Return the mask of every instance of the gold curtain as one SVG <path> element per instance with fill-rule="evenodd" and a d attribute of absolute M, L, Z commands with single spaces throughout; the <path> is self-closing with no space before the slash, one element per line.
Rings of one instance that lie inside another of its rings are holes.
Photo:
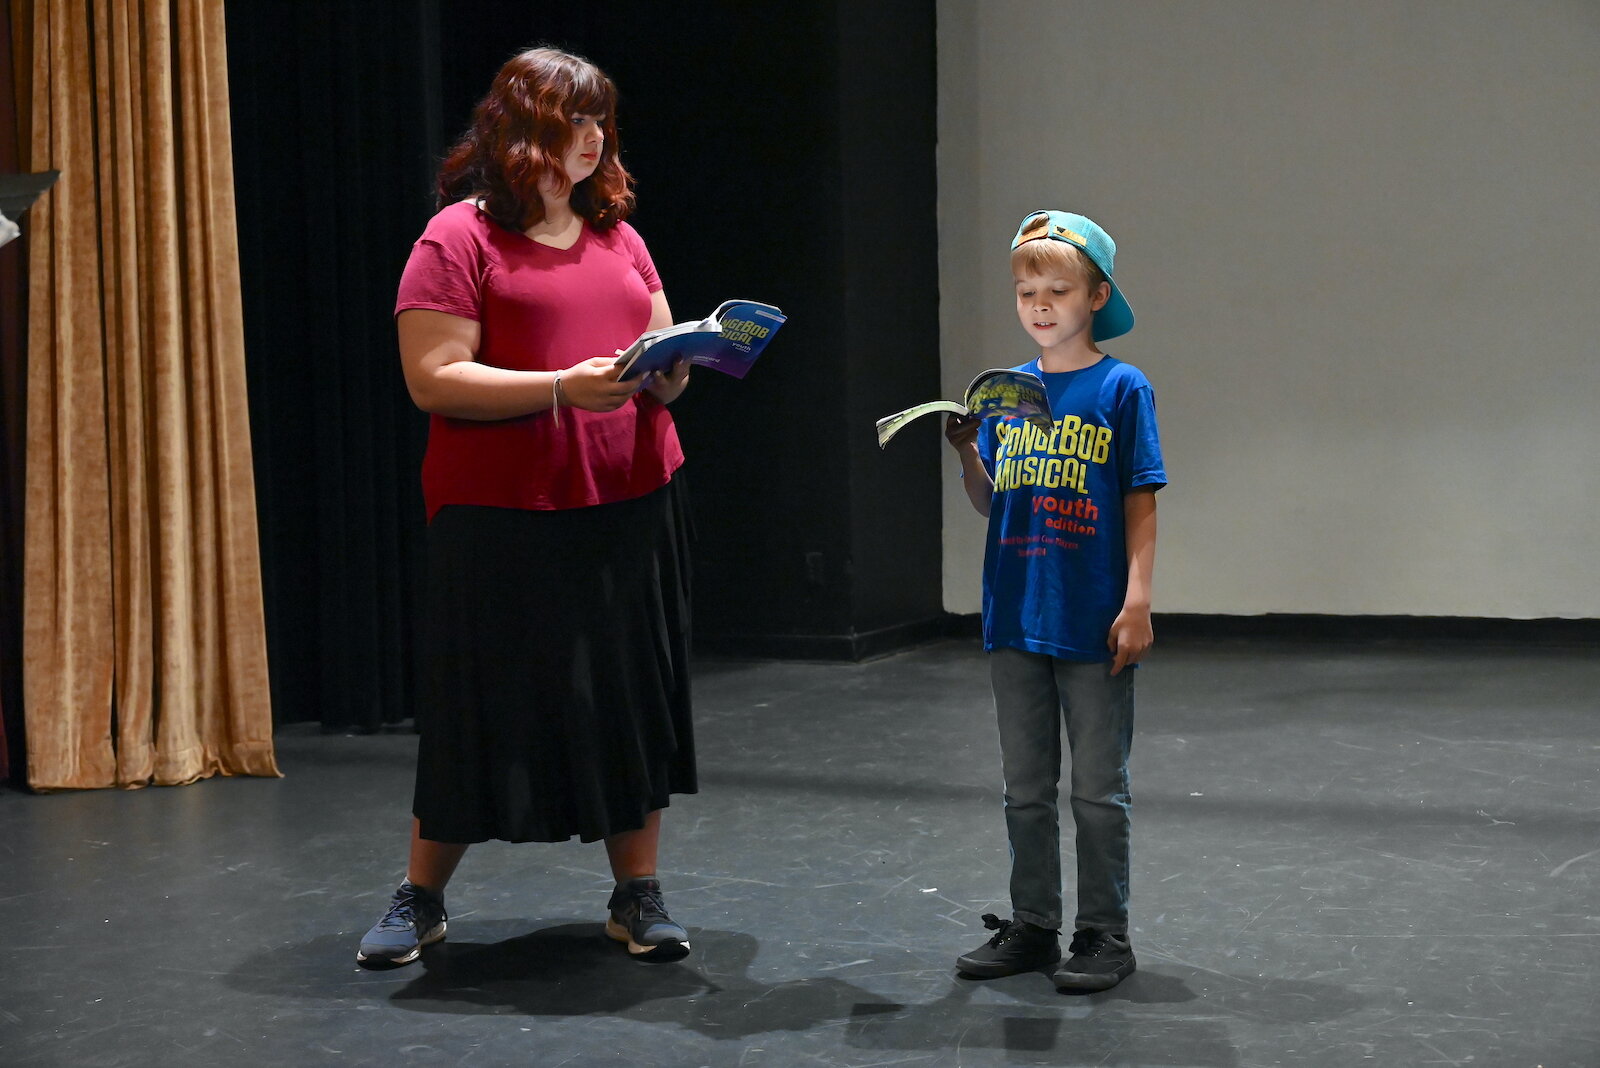
<path fill-rule="evenodd" d="M 222 0 L 11 0 L 14 31 L 28 63 L 23 143 L 28 171 L 59 169 L 61 180 L 30 212 L 30 299 L 23 662 L 28 782 L 38 789 L 186 783 L 217 773 L 275 776 L 243 352 Z"/>

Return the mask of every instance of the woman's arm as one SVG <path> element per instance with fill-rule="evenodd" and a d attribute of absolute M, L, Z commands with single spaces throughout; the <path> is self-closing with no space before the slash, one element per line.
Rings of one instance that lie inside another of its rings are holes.
<path fill-rule="evenodd" d="M 985 517 L 990 515 L 993 492 L 993 481 L 983 464 L 977 446 L 977 435 L 982 424 L 982 420 L 950 414 L 946 420 L 945 433 L 947 440 L 956 451 L 961 461 L 963 472 L 963 484 L 972 505 L 979 514 Z"/>
<path fill-rule="evenodd" d="M 663 404 L 668 404 L 679 397 L 688 383 L 690 366 L 687 360 L 679 359 L 668 373 L 650 375 L 645 389 Z M 673 325 L 672 315 L 663 290 L 652 294 L 652 314 L 647 330 L 657 330 Z"/>
<path fill-rule="evenodd" d="M 555 380 L 560 377 L 561 404 L 596 411 L 610 411 L 621 406 L 635 390 L 634 384 L 618 382 L 613 357 L 595 357 L 560 371 L 521 371 L 483 365 L 475 359 L 481 336 L 479 323 L 469 319 L 427 309 L 406 309 L 396 317 L 400 352 L 407 387 L 415 404 L 423 411 L 463 419 L 496 420 L 518 417 L 550 409 L 554 402 Z"/>
<path fill-rule="evenodd" d="M 1151 622 L 1151 595 L 1156 537 L 1156 495 L 1154 489 L 1140 488 L 1129 492 L 1124 498 L 1125 542 L 1128 561 L 1128 580 L 1124 606 L 1112 625 L 1107 645 L 1114 655 L 1111 674 L 1118 674 L 1125 666 L 1138 662 L 1153 642 L 1153 630 Z"/>

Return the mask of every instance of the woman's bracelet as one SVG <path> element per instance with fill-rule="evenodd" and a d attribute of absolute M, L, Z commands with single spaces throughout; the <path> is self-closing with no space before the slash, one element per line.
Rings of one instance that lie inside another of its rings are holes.
<path fill-rule="evenodd" d="M 552 382 L 552 403 L 551 408 L 554 419 L 554 424 L 558 429 L 561 425 L 559 411 L 562 393 L 560 371 L 554 374 Z"/>

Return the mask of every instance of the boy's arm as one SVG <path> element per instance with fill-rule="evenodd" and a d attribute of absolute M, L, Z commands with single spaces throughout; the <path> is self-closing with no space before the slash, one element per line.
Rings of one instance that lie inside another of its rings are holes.
<path fill-rule="evenodd" d="M 982 423 L 981 419 L 952 415 L 947 416 L 945 431 L 946 438 L 960 457 L 963 471 L 963 484 L 972 505 L 979 514 L 985 517 L 989 517 L 993 492 L 993 482 L 980 457 L 977 444 L 977 436 Z"/>
<path fill-rule="evenodd" d="M 1151 618 L 1151 591 L 1157 526 L 1155 492 L 1154 488 L 1138 488 L 1124 496 L 1125 539 L 1128 562 L 1128 581 L 1124 605 L 1112 625 L 1107 646 L 1115 654 L 1110 674 L 1117 675 L 1125 666 L 1138 662 L 1153 642 Z"/>

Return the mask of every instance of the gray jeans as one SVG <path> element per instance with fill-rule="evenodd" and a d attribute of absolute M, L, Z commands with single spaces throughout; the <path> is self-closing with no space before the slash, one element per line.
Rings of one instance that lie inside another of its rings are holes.
<path fill-rule="evenodd" d="M 1010 648 L 997 648 L 989 655 L 1005 782 L 1004 810 L 1012 859 L 1010 889 L 1015 918 L 1053 930 L 1063 927 L 1058 792 L 1062 762 L 1061 729 L 1064 720 L 1071 760 L 1070 803 L 1076 834 L 1078 908 L 1073 929 L 1092 928 L 1119 933 L 1127 931 L 1130 857 L 1130 795 L 1128 769 L 1133 723 L 1133 669 L 1111 677 L 1108 663 L 1081 663 Z"/>

